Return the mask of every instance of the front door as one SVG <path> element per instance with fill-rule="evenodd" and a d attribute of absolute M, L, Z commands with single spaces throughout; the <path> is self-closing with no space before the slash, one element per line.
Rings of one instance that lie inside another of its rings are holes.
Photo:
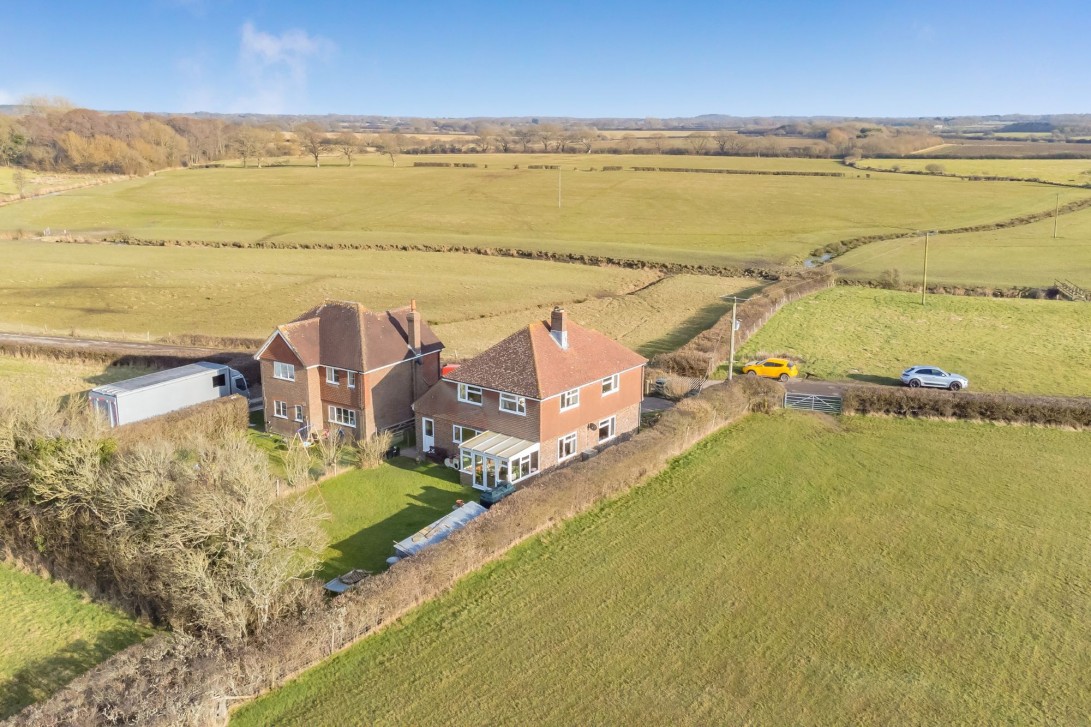
<path fill-rule="evenodd" d="M 422 452 L 425 453 L 429 452 L 433 448 L 435 443 L 434 430 L 434 420 L 429 418 L 422 418 Z"/>

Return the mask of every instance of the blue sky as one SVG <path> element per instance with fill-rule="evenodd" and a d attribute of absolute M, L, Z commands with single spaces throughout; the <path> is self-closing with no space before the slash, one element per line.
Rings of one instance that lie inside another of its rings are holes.
<path fill-rule="evenodd" d="M 664 117 L 702 114 L 916 116 L 1004 113 L 1091 113 L 1091 76 L 1086 49 L 1091 32 L 1091 3 L 1077 1 L 999 2 L 870 1 L 682 2 L 416 2 L 409 0 L 314 2 L 191 0 L 10 2 L 0 12 L 4 49 L 0 72 L 0 103 L 10 103 L 27 94 L 61 95 L 89 108 L 187 112 L 348 113 L 451 117 L 524 115 Z"/>

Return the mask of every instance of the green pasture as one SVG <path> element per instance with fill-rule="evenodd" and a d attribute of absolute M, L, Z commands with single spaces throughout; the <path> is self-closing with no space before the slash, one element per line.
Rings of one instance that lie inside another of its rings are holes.
<path fill-rule="evenodd" d="M 153 370 L 144 367 L 134 366 L 110 366 L 104 363 L 73 360 L 57 360 L 33 357 L 19 357 L 0 353 L 0 393 L 19 398 L 52 398 L 85 391 L 101 385 L 142 375 Z"/>
<path fill-rule="evenodd" d="M 1091 513 L 1089 434 L 1080 432 L 973 424 L 779 414 L 749 417 L 690 450 L 648 484 L 513 550 L 433 601 L 233 715 L 232 725 L 478 724 L 1074 724 L 1091 710 L 1085 676 L 1091 672 L 1091 558 L 1085 529 Z"/>
<path fill-rule="evenodd" d="M 60 583 L 22 572 L 7 564 L 0 564 L 0 621 L 7 635 L 0 643 L 0 719 L 10 716 L 27 705 L 46 698 L 73 679 L 113 654 L 149 635 L 151 630 L 137 624 L 117 610 L 92 602 L 87 595 Z"/>
<path fill-rule="evenodd" d="M 330 541 L 319 576 L 327 580 L 357 568 L 377 572 L 386 568 L 385 560 L 393 554 L 393 543 L 407 537 L 450 512 L 458 499 L 477 501 L 477 491 L 461 485 L 456 471 L 428 462 L 421 464 L 402 456 L 385 462 L 377 468 L 366 470 L 353 469 L 319 483 L 300 496 L 314 498 L 329 517 L 324 526 Z"/>
<path fill-rule="evenodd" d="M 904 171 L 925 171 L 929 165 L 937 164 L 943 167 L 944 173 L 972 176 L 1008 177 L 1032 179 L 1079 185 L 1091 184 L 1091 159 L 935 159 L 912 157 L 903 158 L 866 159 L 861 162 L 862 166 L 891 170 L 896 167 Z"/>
<path fill-rule="evenodd" d="M 803 370 L 823 378 L 895 384 L 903 370 L 912 365 L 933 365 L 967 376 L 974 390 L 1019 392 L 1091 397 L 1091 376 L 1087 370 L 1091 357 L 1091 304 L 1058 301 L 930 295 L 923 307 L 919 294 L 855 287 L 839 287 L 800 300 L 782 309 L 739 351 L 738 362 L 769 353 L 787 353 L 804 359 Z"/>
<path fill-rule="evenodd" d="M 23 240 L 0 242 L 0 252 L 8 262 L 0 274 L 0 330 L 146 339 L 192 334 L 265 338 L 273 329 L 327 298 L 357 300 L 376 310 L 406 305 L 413 298 L 450 350 L 450 355 L 471 356 L 522 326 L 545 317 L 554 304 L 564 304 L 574 318 L 649 354 L 677 346 L 716 320 L 726 309 L 721 296 L 754 288 L 755 280 L 688 275 L 663 278 L 656 272 L 461 254 L 348 250 L 270 250 L 226 248 L 87 245 Z"/>
<path fill-rule="evenodd" d="M 860 235 L 981 224 L 1053 207 L 1054 189 L 1035 184 L 975 185 L 958 180 L 853 171 L 829 160 L 705 158 L 641 155 L 451 155 L 441 160 L 480 164 L 476 169 L 411 167 L 412 163 L 436 158 L 402 156 L 394 168 L 375 155 L 351 168 L 345 165 L 194 169 L 163 172 L 154 176 L 32 200 L 0 208 L 0 230 L 54 230 L 93 235 L 129 235 L 149 239 L 253 242 L 300 241 L 346 243 L 463 244 L 484 247 L 513 247 L 705 264 L 773 264 L 798 262 L 817 246 Z M 600 171 L 608 165 L 818 170 L 847 173 L 845 178 Z M 1086 190 L 1062 190 L 1063 201 L 1089 196 Z M 531 164 L 561 164 L 561 171 L 527 169 Z"/>
<path fill-rule="evenodd" d="M 1054 220 L 1050 219 L 1027 225 L 985 232 L 932 236 L 929 241 L 928 279 L 930 284 L 976 287 L 1050 287 L 1058 279 L 1068 279 L 1080 286 L 1091 287 L 1091 209 L 1059 216 L 1054 239 Z M 920 284 L 923 274 L 924 238 L 918 237 L 870 243 L 838 257 L 834 262 L 840 276 L 874 280 L 888 270 L 897 270 L 903 281 Z"/>

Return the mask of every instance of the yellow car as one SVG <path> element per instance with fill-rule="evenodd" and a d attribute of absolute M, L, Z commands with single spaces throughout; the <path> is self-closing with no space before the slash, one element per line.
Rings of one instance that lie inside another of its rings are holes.
<path fill-rule="evenodd" d="M 798 367 L 787 359 L 779 358 L 770 358 L 759 362 L 750 362 L 743 366 L 742 370 L 743 374 L 751 376 L 759 376 L 786 381 L 790 378 L 798 377 Z"/>

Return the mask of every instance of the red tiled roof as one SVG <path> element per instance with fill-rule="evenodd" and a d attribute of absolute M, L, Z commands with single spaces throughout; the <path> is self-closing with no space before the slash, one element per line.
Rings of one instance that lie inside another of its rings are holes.
<path fill-rule="evenodd" d="M 297 353 L 305 366 L 321 365 L 356 371 L 368 371 L 409 359 L 416 355 L 409 346 L 408 306 L 384 311 L 370 311 L 357 302 L 327 301 L 303 314 L 293 321 L 277 327 L 277 332 Z M 421 347 L 424 354 L 440 350 L 444 346 L 429 326 L 421 320 Z"/>
<path fill-rule="evenodd" d="M 551 337 L 549 322 L 541 321 L 527 326 L 462 365 L 445 377 L 450 380 L 541 399 L 646 363 L 646 359 L 601 333 L 570 321 L 566 323 L 567 347 L 563 348 Z"/>

